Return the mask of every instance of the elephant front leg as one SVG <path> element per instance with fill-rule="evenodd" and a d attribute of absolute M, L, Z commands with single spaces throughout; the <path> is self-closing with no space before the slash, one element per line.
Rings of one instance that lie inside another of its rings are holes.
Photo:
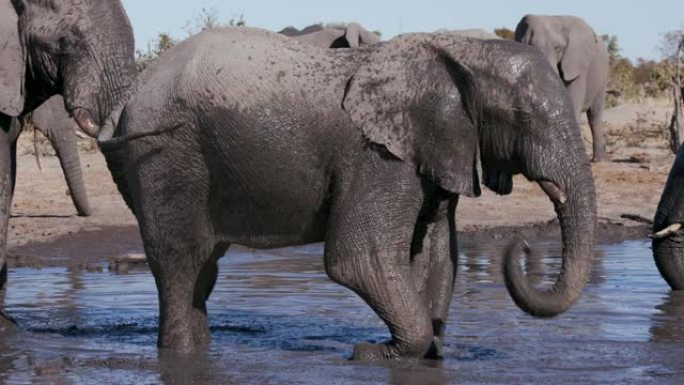
<path fill-rule="evenodd" d="M 399 358 L 423 358 L 429 349 L 433 339 L 432 327 L 426 307 L 409 278 L 408 251 L 377 251 L 373 252 L 369 250 L 355 255 L 339 254 L 335 251 L 326 252 L 326 271 L 332 280 L 352 290 L 364 300 L 387 325 L 393 338 L 387 343 L 376 344 L 364 343 L 355 345 L 353 358 L 357 360 L 379 360 Z"/>
<path fill-rule="evenodd" d="M 458 256 L 455 211 L 459 197 L 455 197 L 446 201 L 440 202 L 432 222 L 418 225 L 414 237 L 412 251 L 412 276 L 422 298 L 427 306 L 431 321 L 433 334 L 433 342 L 426 356 L 428 358 L 441 358 L 443 354 L 444 335 L 450 306 L 453 294 L 454 283 L 457 271 L 457 262 Z"/>
<path fill-rule="evenodd" d="M 325 262 L 326 272 L 332 280 L 350 289 L 360 296 L 388 326 L 392 336 L 390 342 L 379 344 L 364 343 L 355 346 L 353 358 L 361 360 L 376 360 L 402 358 L 423 358 L 429 349 L 433 339 L 432 325 L 425 302 L 421 298 L 411 278 L 410 253 L 410 239 L 417 214 L 408 221 L 404 216 L 410 210 L 403 207 L 385 207 L 380 203 L 372 205 L 349 207 L 345 210 L 341 210 L 343 218 L 337 217 L 332 218 L 326 241 Z"/>

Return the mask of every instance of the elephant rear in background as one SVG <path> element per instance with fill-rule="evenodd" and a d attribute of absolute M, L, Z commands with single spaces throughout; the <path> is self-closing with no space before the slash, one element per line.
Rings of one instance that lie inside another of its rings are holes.
<path fill-rule="evenodd" d="M 606 159 L 606 148 L 603 118 L 604 101 L 607 88 L 609 72 L 609 55 L 603 41 L 583 19 L 575 16 L 564 16 L 526 15 L 519 22 L 515 31 L 515 41 L 531 45 L 541 50 L 563 81 L 571 95 L 578 121 L 582 112 L 586 112 L 592 135 L 594 161 L 602 161 Z"/>
<path fill-rule="evenodd" d="M 300 31 L 293 27 L 287 27 L 277 33 L 279 33 L 304 43 L 312 45 L 321 48 L 357 48 L 362 46 L 375 44 L 381 41 L 380 37 L 373 32 L 367 30 L 358 23 L 352 22 L 347 24 L 344 28 L 325 28 L 318 24 L 311 25 Z"/>
<path fill-rule="evenodd" d="M 484 184 L 499 194 L 511 193 L 513 175 L 520 173 L 539 184 L 556 207 L 563 238 L 562 269 L 552 288 L 537 288 L 521 269 L 520 255 L 529 250 L 520 243 L 508 250 L 503 268 L 508 289 L 517 305 L 534 316 L 551 317 L 568 309 L 579 297 L 587 281 L 593 255 L 596 209 L 593 179 L 570 99 L 559 79 L 539 51 L 511 41 L 470 39 L 451 34 L 406 34 L 364 50 L 311 49 L 281 35 L 262 30 L 240 27 L 205 31 L 173 47 L 141 74 L 138 91 L 127 105 L 115 132 L 102 131 L 97 138 L 117 185 L 136 215 L 148 260 L 159 292 L 160 320 L 158 345 L 187 352 L 204 347 L 210 339 L 206 303 L 218 276 L 217 261 L 233 243 L 262 249 L 324 241 L 324 268 L 331 279 L 358 294 L 387 325 L 392 336 L 388 343 L 356 345 L 353 357 L 360 359 L 440 357 L 456 270 L 457 248 L 455 213 L 460 195 L 474 197 L 480 194 L 479 158 Z"/>

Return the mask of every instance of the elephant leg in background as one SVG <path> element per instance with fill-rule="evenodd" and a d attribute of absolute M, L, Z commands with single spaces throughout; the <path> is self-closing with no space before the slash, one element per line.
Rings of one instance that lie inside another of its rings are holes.
<path fill-rule="evenodd" d="M 427 305 L 421 297 L 411 277 L 410 254 L 411 240 L 406 235 L 412 236 L 420 208 L 416 208 L 415 213 L 407 212 L 407 208 L 412 209 L 406 202 L 407 197 L 398 196 L 379 198 L 387 193 L 367 191 L 365 195 L 358 191 L 335 203 L 330 214 L 324 261 L 326 272 L 332 280 L 350 289 L 362 298 L 387 325 L 392 335 L 391 341 L 379 344 L 362 343 L 355 346 L 353 358 L 359 360 L 378 360 L 394 358 L 424 358 L 434 340 L 431 319 Z M 405 216 L 416 215 L 410 223 Z"/>
<path fill-rule="evenodd" d="M 578 125 L 582 120 L 582 112 L 584 109 L 584 98 L 587 91 L 587 85 L 585 79 L 577 79 L 569 84 L 568 85 L 568 91 L 570 94 L 570 99 L 572 99 L 572 105 L 575 110 L 575 115 Z M 594 133 L 592 129 L 592 144 L 594 141 Z"/>
<path fill-rule="evenodd" d="M 606 145 L 603 118 L 603 105 L 605 97 L 605 90 L 594 100 L 587 112 L 588 122 L 591 129 L 593 141 L 593 155 L 592 162 L 598 162 L 606 160 Z"/>
<path fill-rule="evenodd" d="M 419 223 L 414 234 L 411 268 L 414 281 L 424 302 L 428 307 L 433 329 L 433 343 L 427 355 L 430 359 L 442 357 L 443 349 L 443 339 L 457 271 L 458 249 L 457 244 L 455 218 L 455 212 L 458 201 L 458 197 L 440 201 L 432 222 L 428 223 Z"/>

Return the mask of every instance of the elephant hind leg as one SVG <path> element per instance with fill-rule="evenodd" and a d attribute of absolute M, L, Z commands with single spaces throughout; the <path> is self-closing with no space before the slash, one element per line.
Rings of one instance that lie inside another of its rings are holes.
<path fill-rule="evenodd" d="M 592 162 L 598 162 L 606 160 L 607 155 L 606 152 L 606 145 L 603 120 L 603 106 L 605 95 L 603 92 L 592 104 L 587 111 L 587 115 L 592 134 L 593 150 L 593 155 Z"/>
<path fill-rule="evenodd" d="M 211 243 L 189 242 L 174 242 L 174 246 L 163 246 L 157 249 L 164 252 L 154 252 L 148 255 L 158 290 L 160 313 L 160 320 L 158 344 L 160 348 L 167 348 L 182 352 L 193 352 L 207 345 L 210 340 L 210 333 L 207 314 L 206 301 L 209 297 L 214 287 L 218 273 L 217 261 L 224 254 L 229 246 L 224 244 L 211 247 Z M 159 258 L 165 259 L 162 263 Z"/>

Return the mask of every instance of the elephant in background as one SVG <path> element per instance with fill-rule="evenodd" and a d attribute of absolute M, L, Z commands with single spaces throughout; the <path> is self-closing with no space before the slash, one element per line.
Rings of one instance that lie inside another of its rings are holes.
<path fill-rule="evenodd" d="M 381 41 L 380 37 L 376 34 L 367 30 L 357 22 L 350 22 L 343 29 L 333 28 L 324 28 L 319 24 L 311 25 L 300 31 L 293 27 L 287 27 L 277 33 L 279 33 L 292 38 L 301 42 L 322 48 L 357 48 L 362 46 L 375 44 Z"/>
<path fill-rule="evenodd" d="M 684 233 L 681 229 L 684 222 L 684 144 L 678 151 L 659 202 L 653 223 L 652 246 L 655 263 L 660 273 L 673 290 L 679 291 L 684 290 Z"/>
<path fill-rule="evenodd" d="M 556 207 L 563 238 L 562 267 L 553 287 L 539 289 L 521 269 L 521 255 L 530 251 L 521 241 L 507 250 L 503 270 L 509 292 L 518 306 L 533 316 L 550 317 L 567 310 L 579 297 L 587 281 L 593 255 L 596 209 L 593 179 L 572 104 L 562 83 L 539 50 L 512 41 L 467 39 L 453 34 L 407 34 L 362 50 L 313 50 L 281 35 L 262 30 L 240 27 L 204 31 L 173 47 L 141 74 L 137 93 L 130 99 L 114 132 L 103 130 L 97 139 L 116 184 L 138 219 L 146 255 L 157 286 L 160 308 L 158 346 L 188 353 L 205 347 L 210 338 L 206 304 L 218 276 L 217 261 L 233 243 L 255 248 L 270 248 L 324 241 L 324 265 L 329 278 L 358 294 L 387 325 L 393 338 L 388 343 L 356 345 L 353 354 L 358 360 L 440 356 L 456 271 L 457 247 L 455 214 L 459 196 L 480 196 L 479 156 L 484 184 L 499 194 L 511 193 L 513 175 L 520 173 L 537 182 Z M 202 58 L 201 71 L 189 61 Z"/>
<path fill-rule="evenodd" d="M 579 121 L 582 112 L 586 112 L 592 134 L 593 150 L 593 161 L 598 162 L 606 159 L 606 148 L 604 126 L 602 118 L 609 73 L 609 54 L 602 40 L 584 20 L 575 16 L 562 16 L 526 15 L 519 22 L 515 31 L 515 40 L 522 43 L 531 45 L 541 50 L 566 85 L 575 107 L 576 116 Z"/>
<path fill-rule="evenodd" d="M 75 133 L 77 126 L 75 121 L 69 115 L 64 108 L 64 102 L 62 96 L 56 95 L 49 99 L 31 113 L 31 119 L 34 127 L 46 136 L 53 147 L 61 165 L 70 193 L 71 198 L 79 216 L 91 216 L 91 210 L 83 177 L 77 145 L 77 137 Z"/>
<path fill-rule="evenodd" d="M 92 134 L 118 121 L 118 117 L 132 91 L 133 82 L 137 75 L 134 57 L 134 43 L 132 29 L 120 0 L 0 0 L 0 85 L 0 316 L 6 285 L 7 273 L 6 256 L 7 232 L 16 162 L 16 140 L 20 130 L 16 118 L 22 119 L 53 95 L 60 94 L 64 96 L 64 107 L 83 131 Z"/>
<path fill-rule="evenodd" d="M 483 29 L 470 29 L 452 30 L 440 29 L 434 32 L 437 33 L 453 33 L 461 36 L 473 38 L 483 40 L 494 39 L 501 40 L 502 38 L 494 33 L 487 31 Z"/>

